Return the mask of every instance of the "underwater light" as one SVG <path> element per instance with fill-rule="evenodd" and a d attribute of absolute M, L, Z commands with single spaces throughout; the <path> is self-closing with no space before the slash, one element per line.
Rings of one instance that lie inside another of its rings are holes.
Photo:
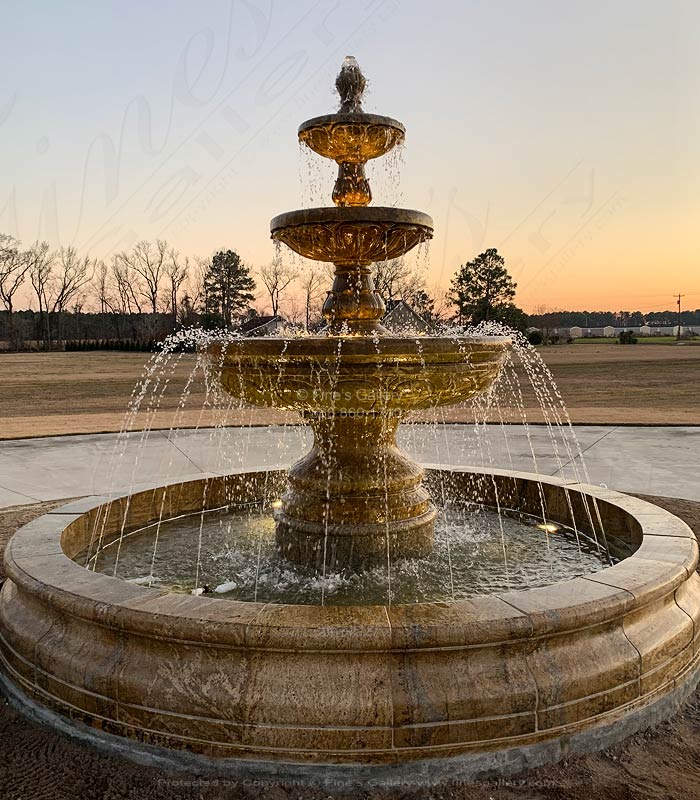
<path fill-rule="evenodd" d="M 559 531 L 559 526 L 553 523 L 543 523 L 536 526 L 547 533 L 554 533 Z"/>

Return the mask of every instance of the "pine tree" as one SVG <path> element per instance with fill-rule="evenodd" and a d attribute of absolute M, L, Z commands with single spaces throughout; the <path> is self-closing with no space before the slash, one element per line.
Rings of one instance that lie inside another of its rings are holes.
<path fill-rule="evenodd" d="M 516 284 L 507 271 L 503 257 L 499 255 L 495 248 L 490 248 L 471 261 L 461 266 L 451 283 L 449 299 L 457 308 L 457 317 L 460 323 L 476 324 L 488 320 L 500 321 L 506 324 L 516 316 L 515 311 L 522 313 L 512 302 L 515 295 Z"/>
<path fill-rule="evenodd" d="M 213 257 L 204 277 L 205 307 L 207 313 L 220 315 L 226 327 L 232 327 L 234 314 L 248 306 L 254 299 L 253 291 L 255 287 L 255 283 L 249 271 L 237 253 L 231 250 L 217 252 Z"/>

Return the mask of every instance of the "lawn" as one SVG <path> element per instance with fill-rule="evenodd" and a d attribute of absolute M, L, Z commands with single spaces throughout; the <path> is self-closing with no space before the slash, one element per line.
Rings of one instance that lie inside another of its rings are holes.
<path fill-rule="evenodd" d="M 563 345 L 538 349 L 554 376 L 574 422 L 584 423 L 645 424 L 700 424 L 700 348 L 664 344 L 653 348 L 629 346 L 612 347 L 604 340 L 585 348 Z M 0 354 L 1 393 L 0 398 L 1 439 L 21 437 L 120 430 L 133 389 L 149 356 L 145 354 L 94 352 L 88 353 Z M 156 408 L 146 407 L 134 421 L 134 427 L 168 428 L 174 422 L 182 427 L 217 424 L 222 415 L 201 409 L 204 396 L 200 381 L 196 382 L 185 411 L 178 411 L 178 402 L 194 363 L 194 356 L 185 355 L 170 377 L 168 388 Z M 235 409 L 227 419 L 232 424 L 263 424 L 295 419 L 289 415 L 271 409 Z M 534 393 L 523 380 L 523 398 L 529 421 L 543 420 Z M 440 417 L 452 421 L 470 421 L 469 409 L 455 408 L 442 411 Z M 504 410 L 506 420 L 518 422 L 520 413 Z"/>

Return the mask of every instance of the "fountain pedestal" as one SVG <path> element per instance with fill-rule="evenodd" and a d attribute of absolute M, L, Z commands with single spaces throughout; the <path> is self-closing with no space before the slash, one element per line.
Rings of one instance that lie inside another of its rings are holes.
<path fill-rule="evenodd" d="M 293 562 L 328 570 L 346 567 L 357 570 L 400 557 L 419 557 L 431 552 L 433 541 L 433 528 L 436 512 L 428 492 L 422 485 L 423 469 L 399 450 L 396 443 L 396 433 L 403 414 L 369 413 L 349 416 L 338 413 L 305 414 L 305 420 L 314 430 L 314 445 L 311 451 L 290 469 L 288 487 L 282 498 L 282 507 L 276 514 L 276 536 L 281 552 Z"/>
<path fill-rule="evenodd" d="M 349 333 L 386 334 L 387 330 L 379 322 L 385 310 L 385 305 L 381 297 L 375 290 L 370 266 L 336 264 L 333 285 L 322 307 L 323 316 L 328 321 L 330 330 L 337 334 L 345 331 Z"/>

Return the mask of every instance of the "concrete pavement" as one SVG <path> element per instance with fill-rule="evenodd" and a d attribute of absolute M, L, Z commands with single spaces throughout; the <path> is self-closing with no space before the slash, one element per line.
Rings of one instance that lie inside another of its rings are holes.
<path fill-rule="evenodd" d="M 212 474 L 268 467 L 287 467 L 309 449 L 312 438 L 305 427 L 270 427 L 164 431 L 152 431 L 147 437 L 139 432 L 120 437 L 116 434 L 83 435 L 0 441 L 0 507 L 88 495 L 100 495 Z M 569 432 L 550 431 L 544 426 L 488 426 L 477 435 L 472 425 L 402 425 L 400 439 L 403 449 L 425 464 L 492 466 L 561 476 L 573 480 L 587 480 L 577 451 L 580 445 L 590 482 L 621 490 L 700 500 L 700 427 L 653 427 L 575 426 L 578 447 Z"/>

